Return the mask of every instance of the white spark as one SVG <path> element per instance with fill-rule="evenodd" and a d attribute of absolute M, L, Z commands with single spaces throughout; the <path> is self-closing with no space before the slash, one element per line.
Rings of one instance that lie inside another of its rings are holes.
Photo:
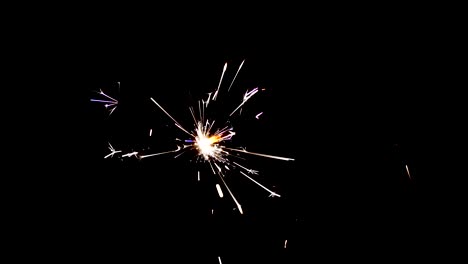
<path fill-rule="evenodd" d="M 264 114 L 262 113 L 264 112 L 261 112 L 254 117 L 257 119 L 259 119 L 260 115 Z"/>
<path fill-rule="evenodd" d="M 240 65 L 232 81 L 231 82 L 230 86 L 229 86 L 228 90 L 229 92 L 239 72 L 243 65 L 245 60 L 243 60 Z"/>
<path fill-rule="evenodd" d="M 109 142 L 108 144 L 109 145 L 108 147 L 111 152 L 111 153 L 105 156 L 104 159 L 108 158 L 109 157 L 113 157 L 114 154 L 122 152 L 121 150 L 116 151 Z"/>
<path fill-rule="evenodd" d="M 150 138 L 152 135 L 152 129 L 150 129 L 149 134 Z"/>
<path fill-rule="evenodd" d="M 243 211 L 241 206 L 240 203 L 238 203 L 237 199 L 236 199 L 226 183 L 223 178 L 224 177 L 219 176 L 222 181 L 224 185 L 228 191 L 239 210 L 240 213 L 243 214 Z"/>
<path fill-rule="evenodd" d="M 224 74 L 227 68 L 227 61 L 224 65 L 223 69 L 219 82 L 217 89 L 215 92 L 213 97 L 212 100 L 215 101 L 217 97 L 219 90 L 220 89 Z"/>
<path fill-rule="evenodd" d="M 224 196 L 221 188 L 219 184 L 216 184 L 216 188 L 220 198 L 224 198 L 222 197 Z"/>
<path fill-rule="evenodd" d="M 118 101 L 115 99 L 104 93 L 101 88 L 99 94 L 107 98 L 108 99 L 110 99 L 110 101 L 108 100 L 94 99 L 90 99 L 91 102 L 96 102 L 103 103 L 106 105 L 104 105 L 106 109 L 110 108 L 109 113 L 110 116 L 116 108 L 118 104 Z"/>
<path fill-rule="evenodd" d="M 218 256 L 219 264 L 223 264 L 222 263 L 220 256 Z"/>
<path fill-rule="evenodd" d="M 133 157 L 140 158 L 138 156 L 138 152 L 136 151 L 134 152 L 133 152 L 122 155 L 122 157 L 130 157 L 135 156 Z"/>
<path fill-rule="evenodd" d="M 267 188 L 256 181 L 252 178 L 243 172 L 241 170 L 240 173 L 258 185 L 270 193 L 271 198 L 272 197 L 277 196 L 275 197 L 280 197 L 280 195 L 279 195 L 274 192 L 273 192 Z"/>
<path fill-rule="evenodd" d="M 409 171 L 408 165 L 405 165 L 408 176 L 411 181 L 412 179 L 412 178 Z"/>
<path fill-rule="evenodd" d="M 198 171 L 198 181 L 200 181 L 200 171 Z"/>
<path fill-rule="evenodd" d="M 166 115 L 174 121 L 177 127 L 178 127 L 186 133 L 192 136 L 193 136 L 193 135 L 181 126 L 167 111 L 161 106 L 152 98 L 150 98 Z"/>
<path fill-rule="evenodd" d="M 243 99 L 242 103 L 235 109 L 233 110 L 229 116 L 231 116 L 243 105 L 254 95 L 258 92 L 258 88 L 254 88 L 253 90 L 249 91 L 246 92 Z"/>
<path fill-rule="evenodd" d="M 227 148 L 226 149 L 248 154 L 260 156 L 269 158 L 282 160 L 289 161 L 294 161 L 294 159 L 290 158 L 283 157 L 270 155 L 258 153 L 246 151 L 245 149 L 239 150 L 241 149 Z"/>
<path fill-rule="evenodd" d="M 257 176 L 259 172 L 257 170 L 249 169 L 237 163 L 238 162 L 233 162 L 234 164 L 241 168 L 245 170 L 249 173 L 252 174 L 256 174 Z"/>
<path fill-rule="evenodd" d="M 287 241 L 288 243 L 287 238 L 284 243 L 284 248 L 288 247 L 287 246 Z"/>
<path fill-rule="evenodd" d="M 140 160 L 141 159 L 149 157 L 161 155 L 175 152 L 179 151 L 182 148 L 179 146 L 177 146 L 177 149 L 169 151 L 161 152 L 152 154 L 144 155 L 140 156 Z"/>

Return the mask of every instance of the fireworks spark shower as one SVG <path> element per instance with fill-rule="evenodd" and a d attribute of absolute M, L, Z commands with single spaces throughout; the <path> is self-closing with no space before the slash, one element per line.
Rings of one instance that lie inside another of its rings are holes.
<path fill-rule="evenodd" d="M 228 147 L 227 142 L 231 141 L 232 137 L 236 135 L 234 128 L 228 121 L 236 116 L 236 113 L 241 111 L 242 107 L 255 95 L 259 92 L 258 88 L 251 89 L 246 91 L 240 103 L 230 111 L 226 118 L 225 124 L 218 127 L 214 126 L 220 122 L 219 119 L 213 119 L 209 114 L 208 109 L 211 103 L 217 100 L 220 94 L 225 90 L 229 92 L 245 61 L 242 61 L 227 89 L 222 88 L 223 79 L 227 69 L 227 63 L 225 63 L 216 90 L 208 94 L 207 99 L 198 101 L 198 108 L 188 107 L 193 119 L 193 125 L 192 129 L 188 129 L 179 122 L 159 103 L 152 96 L 150 99 L 167 117 L 173 121 L 175 126 L 183 132 L 188 137 L 174 149 L 156 153 L 141 155 L 136 152 L 125 154 L 128 157 L 132 155 L 140 159 L 173 153 L 178 157 L 182 154 L 190 150 L 195 151 L 198 162 L 207 163 L 213 174 L 218 176 L 221 183 L 236 205 L 240 213 L 243 214 L 242 207 L 229 187 L 225 180 L 226 175 L 228 171 L 238 171 L 238 173 L 268 192 L 271 197 L 280 197 L 280 195 L 272 191 L 251 177 L 254 175 L 258 175 L 258 171 L 248 168 L 240 163 L 242 159 L 240 156 L 244 155 L 259 156 L 265 158 L 287 161 L 294 161 L 294 159 L 290 158 L 248 151 L 244 148 L 239 148 Z M 216 188 L 220 197 L 223 198 L 223 191 L 220 184 L 216 184 Z M 117 153 L 109 144 L 111 152 L 105 158 Z M 200 171 L 198 171 L 198 180 L 200 180 Z M 258 114 L 254 117 L 258 120 Z"/>

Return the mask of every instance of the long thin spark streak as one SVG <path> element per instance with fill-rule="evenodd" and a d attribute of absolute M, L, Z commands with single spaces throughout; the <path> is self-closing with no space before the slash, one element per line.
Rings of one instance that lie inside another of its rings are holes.
<path fill-rule="evenodd" d="M 261 112 L 254 117 L 257 119 L 259 119 L 260 115 L 264 114 L 262 113 L 264 112 Z"/>
<path fill-rule="evenodd" d="M 193 135 L 181 126 L 167 111 L 152 98 L 150 98 L 165 114 L 175 122 L 176 126 L 186 133 L 192 136 L 193 136 Z"/>
<path fill-rule="evenodd" d="M 237 108 L 233 110 L 229 116 L 231 116 L 243 105 L 254 95 L 258 92 L 258 88 L 254 88 L 253 90 L 246 92 L 246 94 L 245 94 L 242 102 Z"/>
<path fill-rule="evenodd" d="M 412 178 L 409 171 L 408 165 L 405 165 L 405 166 L 409 179 L 412 180 Z"/>
<path fill-rule="evenodd" d="M 99 95 L 100 94 L 108 98 L 109 99 L 110 99 L 116 103 L 119 102 L 117 100 L 111 97 L 103 92 L 101 88 Z M 120 86 L 120 81 L 119 83 L 119 88 Z"/>
<path fill-rule="evenodd" d="M 177 152 L 182 148 L 178 146 L 178 148 L 174 150 L 162 152 L 152 154 L 144 155 L 139 156 L 140 158 L 141 159 L 149 157 L 161 155 L 166 154 Z"/>
<path fill-rule="evenodd" d="M 287 246 L 287 241 L 288 243 L 287 238 L 284 243 L 284 248 L 288 247 Z"/>
<path fill-rule="evenodd" d="M 242 171 L 240 171 L 240 173 L 258 185 L 264 189 L 269 192 L 272 197 L 274 196 L 281 197 L 280 195 L 274 192 L 273 192 L 261 184 L 259 183 L 249 176 Z"/>
<path fill-rule="evenodd" d="M 242 208 L 240 204 L 235 197 L 231 191 L 221 175 L 219 174 L 218 174 L 221 180 L 231 196 L 237 207 L 238 208 L 240 213 L 243 214 L 243 212 Z"/>
<path fill-rule="evenodd" d="M 152 135 L 152 129 L 150 129 L 149 134 L 150 138 Z"/>
<path fill-rule="evenodd" d="M 234 77 L 233 76 L 233 80 L 232 80 L 228 89 L 228 93 L 229 92 L 239 72 L 243 65 L 245 60 L 243 60 L 240 65 Z"/>
<path fill-rule="evenodd" d="M 242 153 L 247 153 L 247 154 L 260 156 L 268 158 L 276 159 L 288 161 L 294 161 L 295 159 L 283 157 L 271 155 L 264 154 L 260 153 L 250 152 L 246 150 L 242 149 L 243 150 L 232 148 L 227 148 L 226 146 L 225 150 L 226 149 Z"/>
<path fill-rule="evenodd" d="M 94 102 L 109 103 L 113 105 L 114 104 L 116 104 L 116 102 L 112 101 L 104 100 L 94 99 L 90 99 L 90 101 Z"/>
<path fill-rule="evenodd" d="M 222 263 L 220 256 L 218 256 L 218 258 L 219 264 L 223 264 Z"/>
<path fill-rule="evenodd" d="M 258 172 L 257 170 L 249 169 L 241 165 L 236 162 L 234 162 L 232 163 L 243 169 L 252 174 L 256 174 L 257 176 Z"/>
<path fill-rule="evenodd" d="M 213 97 L 212 100 L 215 101 L 217 97 L 219 90 L 220 89 L 224 74 L 227 68 L 227 61 L 224 65 L 223 69 L 219 82 L 216 92 L 215 92 Z"/>

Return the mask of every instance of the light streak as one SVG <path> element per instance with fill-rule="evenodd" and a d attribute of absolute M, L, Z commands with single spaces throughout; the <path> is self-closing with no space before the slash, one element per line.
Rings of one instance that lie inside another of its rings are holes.
<path fill-rule="evenodd" d="M 258 185 L 270 193 L 271 198 L 272 197 L 277 196 L 275 197 L 279 197 L 281 196 L 273 192 L 261 184 L 259 183 L 249 176 L 242 171 L 240 171 L 240 173 Z"/>
<path fill-rule="evenodd" d="M 405 165 L 406 171 L 408 176 L 411 181 L 412 179 L 412 178 L 409 171 L 408 165 Z"/>
<path fill-rule="evenodd" d="M 264 112 L 261 112 L 254 117 L 257 119 L 259 119 L 260 115 L 264 114 L 262 113 Z"/>
<path fill-rule="evenodd" d="M 157 156 L 170 153 L 178 152 L 181 148 L 182 147 L 178 146 L 177 149 L 169 151 L 161 152 L 152 154 L 144 155 L 140 155 L 139 158 L 141 159 L 149 157 Z"/>
<path fill-rule="evenodd" d="M 288 161 L 294 161 L 294 159 L 290 158 L 283 157 L 270 155 L 259 153 L 251 152 L 244 150 L 246 149 L 239 150 L 241 149 L 227 148 L 226 149 L 239 152 L 246 153 L 251 155 L 255 155 L 264 157 L 276 159 Z"/>

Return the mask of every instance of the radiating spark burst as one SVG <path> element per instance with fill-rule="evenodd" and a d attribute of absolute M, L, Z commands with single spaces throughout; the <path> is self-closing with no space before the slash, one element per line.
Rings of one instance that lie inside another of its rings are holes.
<path fill-rule="evenodd" d="M 92 102 L 104 103 L 105 108 L 109 110 L 109 115 L 111 115 L 117 107 L 119 101 L 106 94 L 101 90 L 97 93 L 99 94 L 107 98 L 107 99 L 104 100 L 100 99 L 90 99 L 91 103 Z M 119 86 L 120 89 L 120 82 L 118 82 Z"/>
<path fill-rule="evenodd" d="M 173 150 L 144 155 L 139 155 L 135 152 L 123 156 L 129 156 L 133 155 L 141 159 L 149 157 L 172 153 L 178 153 L 176 157 L 180 156 L 184 152 L 190 149 L 197 151 L 198 160 L 208 164 L 214 174 L 218 175 L 220 180 L 238 208 L 240 213 L 243 214 L 242 207 L 235 197 L 224 179 L 227 171 L 231 171 L 235 168 L 239 169 L 241 174 L 268 192 L 271 197 L 280 197 L 280 195 L 270 190 L 258 182 L 248 175 L 257 175 L 258 171 L 246 167 L 230 159 L 233 158 L 240 158 L 232 153 L 246 154 L 287 161 L 292 161 L 295 159 L 247 151 L 245 148 L 229 148 L 223 144 L 230 140 L 236 134 L 233 127 L 226 122 L 228 124 L 217 129 L 214 128 L 215 120 L 211 120 L 205 116 L 206 111 L 211 101 L 215 101 L 218 97 L 225 72 L 227 68 L 227 63 L 225 63 L 222 72 L 217 88 L 214 92 L 208 94 L 207 99 L 198 101 L 198 111 L 195 111 L 193 107 L 189 107 L 194 123 L 194 129 L 191 131 L 185 128 L 172 116 L 154 99 L 150 97 L 150 100 L 175 123 L 173 124 L 191 138 L 181 141 L 187 144 L 180 146 Z M 231 118 L 248 101 L 259 92 L 258 87 L 244 93 L 242 101 L 237 107 L 232 110 L 227 118 Z M 230 90 L 244 62 L 243 60 L 229 86 L 228 91 Z M 216 188 L 220 197 L 223 197 L 222 187 L 216 183 Z M 198 182 L 200 179 L 200 173 L 198 170 Z"/>

